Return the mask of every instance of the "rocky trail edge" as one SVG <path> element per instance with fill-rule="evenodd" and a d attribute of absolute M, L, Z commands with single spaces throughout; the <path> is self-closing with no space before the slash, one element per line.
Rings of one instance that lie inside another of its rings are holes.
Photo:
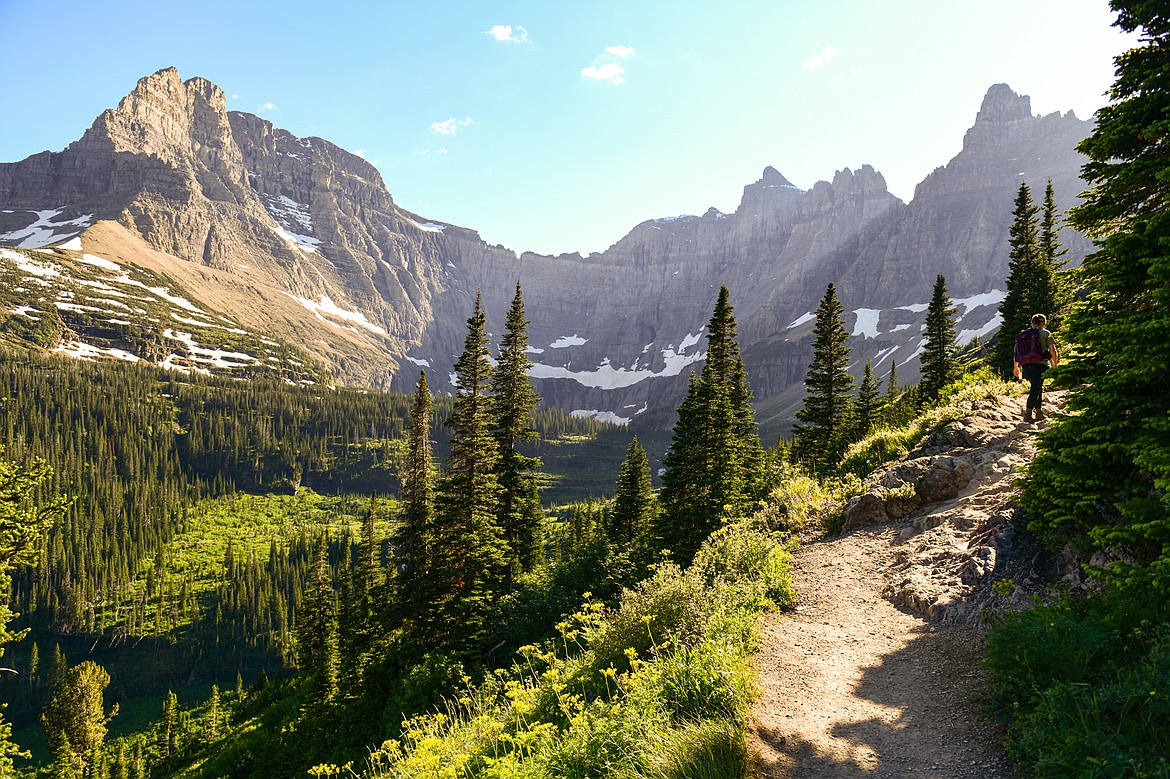
<path fill-rule="evenodd" d="M 1002 748 L 995 724 L 976 712 L 982 682 L 982 613 L 1022 607 L 1038 583 L 1035 549 L 1014 525 L 1013 483 L 1035 452 L 1035 433 L 1043 427 L 1022 422 L 1023 397 L 1003 397 L 973 402 L 969 416 L 944 425 L 907 457 L 880 469 L 864 481 L 865 494 L 852 499 L 845 509 L 845 532 L 836 537 L 802 543 L 793 560 L 798 602 L 793 612 L 766 615 L 756 661 L 761 692 L 751 713 L 748 736 L 755 778 L 764 779 L 871 777 L 915 777 L 1008 779 L 1017 776 Z"/>

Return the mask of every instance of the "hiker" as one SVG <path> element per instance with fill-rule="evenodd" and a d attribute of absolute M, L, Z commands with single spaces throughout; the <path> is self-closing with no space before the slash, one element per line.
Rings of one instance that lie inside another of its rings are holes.
<path fill-rule="evenodd" d="M 1022 374 L 1030 383 L 1030 390 L 1027 401 L 1024 422 L 1030 422 L 1044 420 L 1046 416 L 1042 406 L 1042 394 L 1043 374 L 1049 366 L 1056 367 L 1058 363 L 1058 354 L 1055 342 L 1051 332 L 1045 328 L 1047 316 L 1038 313 L 1031 317 L 1031 327 L 1022 331 L 1017 335 L 1014 355 L 1013 374 L 1019 380 Z"/>

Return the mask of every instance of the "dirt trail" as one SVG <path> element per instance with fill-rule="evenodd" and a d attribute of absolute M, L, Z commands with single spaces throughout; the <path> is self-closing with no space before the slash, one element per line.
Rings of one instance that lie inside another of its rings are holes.
<path fill-rule="evenodd" d="M 986 490 L 947 503 L 947 519 L 931 519 L 930 507 L 904 519 L 865 526 L 832 539 L 805 543 L 794 555 L 794 578 L 799 594 L 795 611 L 765 617 L 757 663 L 761 692 L 749 723 L 749 745 L 756 758 L 754 776 L 764 779 L 871 777 L 916 777 L 1006 779 L 1017 776 L 1003 750 L 994 725 L 974 712 L 983 681 L 980 631 L 970 621 L 932 622 L 883 598 L 892 578 L 904 575 L 908 556 L 925 570 L 945 569 L 948 556 L 970 556 L 975 548 L 969 541 L 989 520 L 970 517 L 1004 509 L 1020 460 L 1001 460 L 1013 463 L 1006 474 L 989 477 Z M 990 417 L 979 422 L 999 447 L 1027 460 L 1036 428 L 1017 425 L 1023 402 L 1013 398 L 985 411 Z M 933 535 L 937 546 L 910 547 Z"/>
<path fill-rule="evenodd" d="M 877 531 L 863 529 L 831 541 L 806 544 L 796 554 L 794 574 L 802 592 L 795 612 L 766 617 L 758 662 L 761 691 L 750 732 L 761 778 L 836 777 L 1014 777 L 991 726 L 971 710 L 981 684 L 979 643 L 969 629 L 933 627 L 920 617 L 897 608 L 880 595 L 884 581 L 880 569 L 891 559 L 896 531 L 886 528 Z"/>

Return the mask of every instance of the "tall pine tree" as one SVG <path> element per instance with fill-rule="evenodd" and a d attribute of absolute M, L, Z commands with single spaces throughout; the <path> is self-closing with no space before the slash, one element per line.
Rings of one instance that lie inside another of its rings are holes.
<path fill-rule="evenodd" d="M 1038 261 L 1046 280 L 1045 288 L 1051 296 L 1049 300 L 1037 300 L 1037 312 L 1047 314 L 1047 329 L 1056 330 L 1061 326 L 1064 315 L 1071 303 L 1071 290 L 1067 272 L 1062 272 L 1067 262 L 1067 250 L 1059 244 L 1059 218 L 1051 178 L 1047 183 L 1043 202 L 1041 206 L 1040 229 L 1038 240 Z"/>
<path fill-rule="evenodd" d="M 762 452 L 750 403 L 752 396 L 737 341 L 736 323 L 725 285 L 721 290 L 711 319 L 707 326 L 708 350 L 705 366 L 699 376 L 692 375 L 686 396 L 679 408 L 670 447 L 664 459 L 665 471 L 661 496 L 662 510 L 655 533 L 659 549 L 670 550 L 673 560 L 683 565 L 689 563 L 705 538 L 727 518 L 750 511 L 761 490 L 760 467 Z"/>
<path fill-rule="evenodd" d="M 430 599 L 426 608 L 415 618 L 419 639 L 424 645 L 466 655 L 482 648 L 488 629 L 487 618 L 502 588 L 507 550 L 497 519 L 500 489 L 497 476 L 498 448 L 492 433 L 490 389 L 492 372 L 485 314 L 478 294 L 473 315 L 469 318 L 464 350 L 455 365 L 457 384 L 451 415 L 446 423 L 452 431 L 448 464 L 436 491 L 436 516 L 427 545 L 429 558 L 424 587 Z"/>
<path fill-rule="evenodd" d="M 854 379 L 846 369 L 851 351 L 848 345 L 848 334 L 843 321 L 843 308 L 837 297 L 834 283 L 830 283 L 817 310 L 813 333 L 814 356 L 805 378 L 806 394 L 802 407 L 795 415 L 801 423 L 794 427 L 794 455 L 819 471 L 826 471 L 835 465 L 840 456 L 842 428 L 846 421 Z"/>
<path fill-rule="evenodd" d="M 94 754 L 102 747 L 107 731 L 107 723 L 118 711 L 117 703 L 109 714 L 105 713 L 103 699 L 104 692 L 110 681 L 109 673 L 101 666 L 91 661 L 85 661 L 68 670 L 41 716 L 48 747 L 53 756 L 53 776 L 65 778 L 98 779 L 91 771 Z"/>
<path fill-rule="evenodd" d="M 500 487 L 498 518 L 508 549 L 508 562 L 506 570 L 506 586 L 510 588 L 515 573 L 529 571 L 536 567 L 543 557 L 543 516 L 534 473 L 541 467 L 540 459 L 522 454 L 516 445 L 538 439 L 534 416 L 539 400 L 527 373 L 533 365 L 527 355 L 527 329 L 529 322 L 525 317 L 521 286 L 518 280 L 514 299 L 507 315 L 496 368 L 492 383 L 492 433 L 499 451 L 499 459 L 496 469 Z"/>
<path fill-rule="evenodd" d="M 1032 314 L 1043 313 L 1048 317 L 1049 330 L 1057 327 L 1069 302 L 1067 283 L 1059 272 L 1065 261 L 1061 258 L 1066 253 L 1060 246 L 1058 236 L 1059 225 L 1052 185 L 1050 180 L 1045 191 L 1043 210 L 1032 202 L 1031 193 L 1026 183 L 1021 184 L 1015 203 L 1009 241 L 1011 246 L 1006 295 L 999 308 L 1002 321 L 996 343 L 991 353 L 991 364 L 1005 376 L 1011 376 L 1016 334 L 1029 325 Z"/>
<path fill-rule="evenodd" d="M 328 556 L 328 546 L 322 534 L 317 540 L 311 577 L 306 584 L 306 588 L 298 615 L 297 638 L 297 656 L 299 668 L 311 675 L 321 696 L 318 702 L 331 700 L 337 692 L 339 672 L 338 638 L 336 616 L 336 598 Z"/>
<path fill-rule="evenodd" d="M 923 352 L 920 357 L 921 375 L 919 386 L 921 403 L 935 402 L 944 387 L 959 376 L 959 366 L 956 358 L 957 352 L 955 322 L 956 310 L 947 292 L 945 276 L 938 274 L 926 315 Z"/>
<path fill-rule="evenodd" d="M 648 532 L 653 520 L 655 504 L 647 454 L 635 435 L 629 445 L 626 457 L 621 466 L 613 506 L 608 516 L 608 529 L 609 541 L 622 547 L 631 548 Z"/>
<path fill-rule="evenodd" d="M 1121 585 L 1153 584 L 1164 595 L 1170 591 L 1170 163 L 1167 156 L 1167 119 L 1170 115 L 1170 17 L 1164 3 L 1114 0 L 1118 26 L 1127 32 L 1141 32 L 1140 45 L 1118 57 L 1110 104 L 1097 112 L 1094 132 L 1077 148 L 1089 158 L 1082 173 L 1091 186 L 1083 203 L 1071 212 L 1071 224 L 1097 241 L 1096 251 L 1085 260 L 1078 274 L 1089 295 L 1074 307 L 1065 322 L 1064 337 L 1073 347 L 1062 351 L 1061 374 L 1074 386 L 1067 403 L 1073 413 L 1058 418 L 1042 437 L 1020 498 L 1034 528 L 1055 545 L 1073 541 L 1085 551 L 1123 547 L 1133 554 L 1130 564 L 1114 563 L 1099 572 Z"/>
<path fill-rule="evenodd" d="M 862 381 L 858 389 L 857 396 L 853 404 L 853 419 L 854 429 L 853 438 L 858 441 L 868 435 L 884 418 L 884 405 L 878 381 L 874 375 L 871 362 L 867 360 L 864 369 Z"/>
<path fill-rule="evenodd" d="M 420 377 L 413 397 L 405 456 L 400 473 L 401 486 L 400 495 L 401 510 L 400 521 L 392 541 L 396 554 L 399 568 L 397 593 L 400 616 L 408 619 L 419 612 L 430 598 L 425 589 L 433 530 L 434 495 L 433 490 L 434 470 L 432 441 L 430 436 L 432 403 L 425 371 L 420 371 Z"/>

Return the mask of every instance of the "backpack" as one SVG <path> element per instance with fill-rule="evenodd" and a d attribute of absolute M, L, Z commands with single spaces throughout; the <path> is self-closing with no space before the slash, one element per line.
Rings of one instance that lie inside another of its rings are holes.
<path fill-rule="evenodd" d="M 1031 327 L 1023 330 L 1016 336 L 1014 356 L 1014 360 L 1021 365 L 1046 361 L 1049 357 L 1039 349 L 1039 338 L 1040 330 Z"/>

